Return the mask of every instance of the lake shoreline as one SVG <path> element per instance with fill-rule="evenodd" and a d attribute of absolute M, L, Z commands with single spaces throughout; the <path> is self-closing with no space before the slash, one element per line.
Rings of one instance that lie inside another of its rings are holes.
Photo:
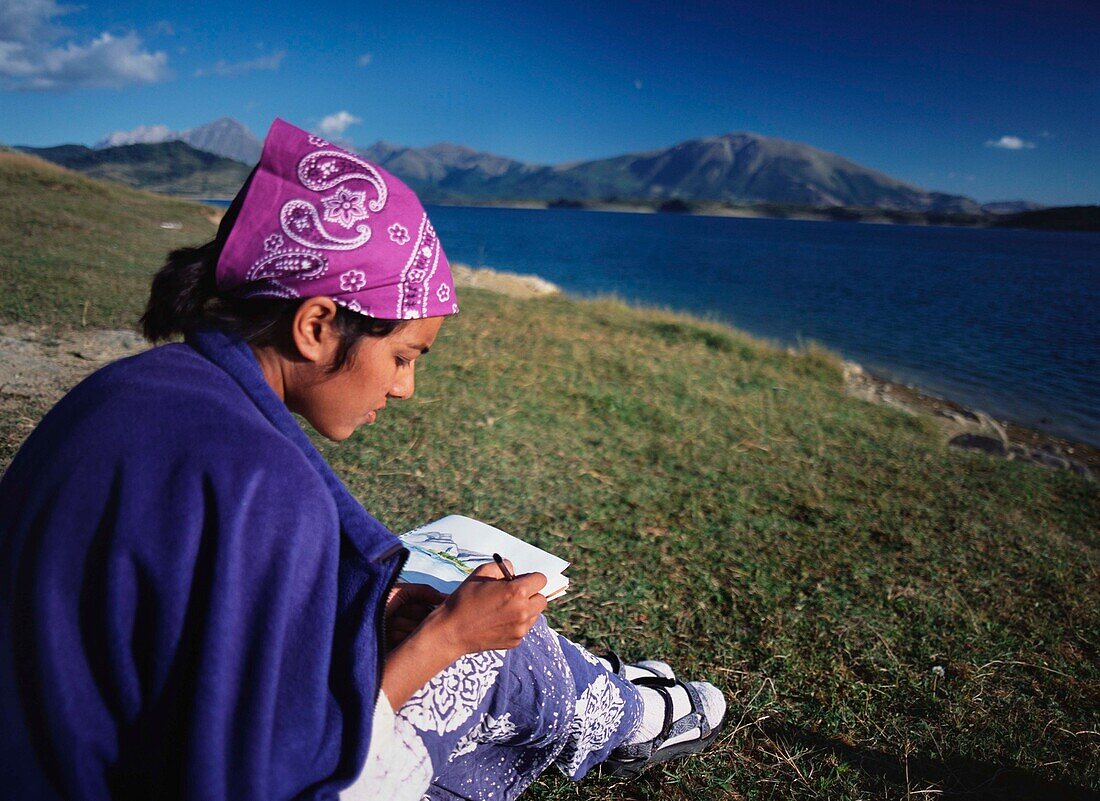
<path fill-rule="evenodd" d="M 970 214 L 868 207 L 835 206 L 831 207 L 798 206 L 773 203 L 726 204 L 719 201 L 684 201 L 683 207 L 663 208 L 669 202 L 616 200 L 553 201 L 537 200 L 448 199 L 427 201 L 428 206 L 531 210 L 567 210 L 612 213 L 645 214 L 663 214 L 674 216 L 783 220 L 814 222 L 845 222 L 875 225 L 1049 231 L 1064 233 L 1094 233 L 1100 230 L 1100 207 L 1064 207 L 1070 219 L 1062 221 L 1040 217 L 1033 219 L 1028 215 L 986 213 Z M 1059 212 L 1063 209 L 1041 209 L 1041 213 Z"/>
<path fill-rule="evenodd" d="M 768 204 L 737 206 L 718 203 L 698 202 L 691 208 L 670 210 L 642 202 L 616 201 L 600 201 L 566 202 L 535 200 L 430 200 L 425 206 L 522 210 L 569 210 L 606 213 L 641 214 L 660 214 L 695 217 L 803 221 L 808 222 L 849 222 L 874 225 L 986 229 L 1005 228 L 1021 230 L 1046 230 L 1064 233 L 1097 232 L 1098 226 L 1095 222 L 1085 226 L 1054 227 L 1028 224 L 1008 225 L 997 215 L 957 215 L 872 208 L 838 207 L 823 208 L 809 207 L 778 208 Z M 186 195 L 168 195 L 180 199 L 221 208 L 228 207 L 233 198 L 205 198 Z"/>
<path fill-rule="evenodd" d="M 931 419 L 943 433 L 948 445 L 959 449 L 980 451 L 1011 460 L 1026 461 L 1051 468 L 1072 470 L 1087 477 L 1100 472 L 1100 449 L 1089 444 L 1048 433 L 1003 419 L 998 420 L 982 411 L 933 394 L 919 387 L 890 380 L 867 370 L 856 362 L 843 361 L 845 389 L 848 394 L 870 402 L 890 406 L 914 415 Z"/>

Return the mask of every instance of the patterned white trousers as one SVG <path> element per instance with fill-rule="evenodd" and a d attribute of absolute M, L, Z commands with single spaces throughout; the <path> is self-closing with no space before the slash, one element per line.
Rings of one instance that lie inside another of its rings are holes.
<path fill-rule="evenodd" d="M 519 646 L 509 651 L 487 651 L 462 657 L 427 684 L 397 712 L 397 726 L 408 749 L 419 753 L 424 771 L 430 762 L 432 776 L 426 799 L 471 799 L 482 801 L 516 798 L 541 772 L 553 764 L 572 779 L 580 779 L 591 767 L 600 762 L 638 726 L 642 702 L 635 687 L 607 670 L 591 653 L 551 630 L 541 617 Z"/>

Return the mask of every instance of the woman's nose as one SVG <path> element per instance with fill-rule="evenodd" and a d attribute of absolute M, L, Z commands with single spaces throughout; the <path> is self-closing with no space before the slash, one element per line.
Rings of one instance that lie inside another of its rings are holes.
<path fill-rule="evenodd" d="M 415 376 L 414 369 L 411 367 L 399 375 L 390 393 L 394 398 L 405 399 L 410 398 L 414 394 L 415 386 Z"/>

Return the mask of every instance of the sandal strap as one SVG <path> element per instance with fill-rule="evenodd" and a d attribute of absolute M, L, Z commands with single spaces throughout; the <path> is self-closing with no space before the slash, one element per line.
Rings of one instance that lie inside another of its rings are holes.
<path fill-rule="evenodd" d="M 661 695 L 664 701 L 664 721 L 660 732 L 654 739 L 633 744 L 624 744 L 617 747 L 613 753 L 614 758 L 621 760 L 649 759 L 669 739 L 683 734 L 697 728 L 700 732 L 699 739 L 704 739 L 711 734 L 712 729 L 706 717 L 702 698 L 693 686 L 678 679 L 655 676 L 653 677 L 641 677 L 633 682 L 638 686 L 648 687 Z M 688 712 L 674 721 L 672 720 L 674 701 L 668 689 L 677 686 L 683 687 L 688 696 L 690 708 Z"/>
<path fill-rule="evenodd" d="M 610 663 L 610 670 L 620 678 L 636 685 L 640 685 L 650 680 L 662 680 L 666 678 L 658 673 L 651 667 L 635 664 L 628 665 L 615 650 L 608 647 L 607 654 L 604 658 Z M 629 666 L 645 673 L 632 679 L 627 678 L 626 668 Z M 664 686 L 674 686 L 670 684 Z"/>
<path fill-rule="evenodd" d="M 626 680 L 625 668 L 625 664 L 619 655 L 613 650 L 608 648 L 606 658 L 611 666 L 611 671 L 621 678 Z"/>

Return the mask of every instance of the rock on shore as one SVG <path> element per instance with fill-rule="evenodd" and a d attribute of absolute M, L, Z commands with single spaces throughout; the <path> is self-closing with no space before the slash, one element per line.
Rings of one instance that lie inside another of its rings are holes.
<path fill-rule="evenodd" d="M 485 268 L 475 268 L 459 263 L 452 263 L 451 268 L 457 287 L 465 286 L 483 289 L 517 298 L 527 298 L 560 293 L 560 287 L 535 275 L 524 275 Z"/>

